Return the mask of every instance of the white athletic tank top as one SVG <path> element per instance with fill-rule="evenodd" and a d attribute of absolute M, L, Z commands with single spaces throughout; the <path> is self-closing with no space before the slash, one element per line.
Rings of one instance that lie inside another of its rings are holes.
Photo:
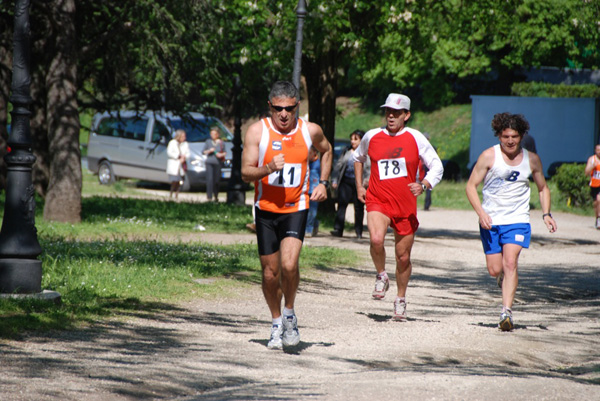
<path fill-rule="evenodd" d="M 529 178 L 531 174 L 531 170 L 528 151 L 522 148 L 523 158 L 521 162 L 518 166 L 510 166 L 505 163 L 500 148 L 500 144 L 494 146 L 495 157 L 493 166 L 487 173 L 485 177 L 482 191 L 483 197 L 482 207 L 485 211 L 492 219 L 492 225 L 503 225 L 521 223 L 529 223 L 529 211 L 530 193 Z"/>

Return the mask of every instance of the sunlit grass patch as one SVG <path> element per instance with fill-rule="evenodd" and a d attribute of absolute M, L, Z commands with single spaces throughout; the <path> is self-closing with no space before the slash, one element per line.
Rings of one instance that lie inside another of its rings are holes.
<path fill-rule="evenodd" d="M 56 304 L 28 299 L 22 300 L 0 300 L 0 338 L 13 338 L 25 331 L 40 331 L 76 328 L 108 318 L 127 318 L 133 316 L 144 318 L 152 318 L 176 308 L 179 303 L 203 297 L 225 297 L 237 295 L 246 286 L 261 285 L 261 269 L 256 245 L 233 245 L 223 246 L 200 243 L 173 243 L 150 240 L 129 241 L 121 239 L 82 240 L 40 236 L 43 252 L 40 256 L 43 268 L 42 289 L 60 292 L 62 303 Z M 316 248 L 304 247 L 300 261 L 302 275 L 315 276 L 318 269 L 356 265 L 356 252 L 327 248 Z"/>

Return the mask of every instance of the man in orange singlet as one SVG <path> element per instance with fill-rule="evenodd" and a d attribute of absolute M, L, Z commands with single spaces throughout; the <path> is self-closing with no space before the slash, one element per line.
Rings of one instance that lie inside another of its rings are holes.
<path fill-rule="evenodd" d="M 585 174 L 591 176 L 590 184 L 591 190 L 591 194 L 593 201 L 594 208 L 596 216 L 595 224 L 595 228 L 600 230 L 600 144 L 595 145 L 595 154 L 589 157 L 586 166 L 585 170 Z"/>
<path fill-rule="evenodd" d="M 262 270 L 262 290 L 273 319 L 268 348 L 273 349 L 297 345 L 300 339 L 294 307 L 294 302 L 300 279 L 298 261 L 303 242 L 310 201 L 322 201 L 326 199 L 332 158 L 332 149 L 320 126 L 295 116 L 300 102 L 298 90 L 291 82 L 279 81 L 272 86 L 268 101 L 272 117 L 263 119 L 249 126 L 245 136 L 241 171 L 244 182 L 255 182 L 255 210 L 257 241 Z M 308 155 L 312 144 L 322 154 L 320 182 L 309 197 L 309 180 Z M 284 301 L 283 315 L 281 309 L 282 297 Z"/>

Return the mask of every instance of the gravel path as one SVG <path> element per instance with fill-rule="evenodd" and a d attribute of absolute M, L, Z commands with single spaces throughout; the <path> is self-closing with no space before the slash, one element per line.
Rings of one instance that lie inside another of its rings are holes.
<path fill-rule="evenodd" d="M 358 267 L 339 266 L 302 277 L 296 307 L 302 339 L 298 347 L 280 352 L 266 349 L 270 320 L 259 285 L 252 286 L 233 297 L 202 298 L 184 305 L 157 305 L 154 313 L 132 313 L 130 319 L 106 322 L 86 329 L 0 343 L 0 383 L 2 400 L 128 400 L 151 399 L 180 400 L 284 400 L 301 399 L 328 400 L 478 400 L 507 398 L 535 400 L 600 400 L 600 231 L 594 230 L 592 218 L 555 213 L 559 232 L 550 235 L 543 225 L 540 212 L 532 211 L 533 246 L 523 251 L 520 261 L 520 280 L 514 312 L 516 330 L 507 334 L 496 329 L 501 296 L 495 280 L 488 276 L 478 236 L 476 216 L 473 212 L 438 210 L 418 213 L 421 224 L 412 254 L 413 273 L 408 292 L 408 323 L 390 321 L 395 282 L 383 302 L 370 299 L 374 278 L 367 239 L 335 238 L 325 235 L 307 239 L 305 246 L 334 246 L 358 251 L 362 261 Z M 197 233 L 191 239 L 222 243 L 255 242 L 253 235 L 221 235 Z M 388 273 L 394 273 L 391 235 L 388 237 Z"/>

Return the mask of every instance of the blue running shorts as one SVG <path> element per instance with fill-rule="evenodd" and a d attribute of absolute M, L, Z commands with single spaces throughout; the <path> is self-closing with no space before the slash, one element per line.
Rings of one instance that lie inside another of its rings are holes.
<path fill-rule="evenodd" d="M 483 229 L 480 225 L 480 235 L 485 254 L 496 254 L 502 252 L 502 246 L 506 244 L 514 244 L 522 246 L 524 248 L 528 248 L 531 240 L 531 227 L 529 223 L 517 223 L 519 224 L 497 225 L 493 225 L 490 230 Z"/>

